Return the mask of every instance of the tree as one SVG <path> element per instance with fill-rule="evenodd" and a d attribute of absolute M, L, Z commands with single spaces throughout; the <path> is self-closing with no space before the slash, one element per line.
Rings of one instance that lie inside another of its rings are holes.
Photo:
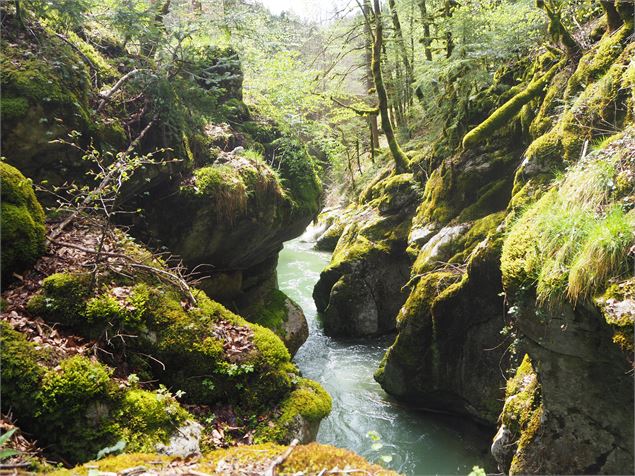
<path fill-rule="evenodd" d="M 432 53 L 431 44 L 432 42 L 430 30 L 430 22 L 427 10 L 426 0 L 418 0 L 418 4 L 420 11 L 423 31 L 423 35 L 422 42 L 424 46 L 424 50 L 425 56 L 427 61 L 432 61 Z"/>
<path fill-rule="evenodd" d="M 375 24 L 372 53 L 372 69 L 375 86 L 378 98 L 378 104 L 382 127 L 387 139 L 390 151 L 395 164 L 395 172 L 399 174 L 407 172 L 408 168 L 408 159 L 398 143 L 394 131 L 389 115 L 388 102 L 388 98 L 382 74 L 381 56 L 383 43 L 383 27 L 379 0 L 374 0 L 374 10 L 373 14 Z M 365 21 L 370 22 L 369 17 Z M 364 0 L 368 2 L 371 0 Z"/>

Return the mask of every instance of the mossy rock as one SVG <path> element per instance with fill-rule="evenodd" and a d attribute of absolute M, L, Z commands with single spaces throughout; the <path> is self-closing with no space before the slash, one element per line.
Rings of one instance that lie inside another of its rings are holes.
<path fill-rule="evenodd" d="M 193 403 L 214 404 L 220 402 L 232 403 L 255 412 L 276 404 L 289 395 L 296 386 L 298 372 L 284 343 L 269 329 L 247 322 L 197 290 L 198 307 L 189 308 L 184 304 L 182 295 L 172 287 L 143 281 L 140 275 L 134 283 L 111 279 L 108 285 L 91 290 L 89 275 L 63 273 L 50 276 L 43 281 L 42 291 L 29 302 L 29 311 L 51 322 L 56 322 L 82 336 L 96 338 L 105 335 L 136 335 L 129 341 L 111 340 L 109 350 L 127 361 L 130 370 L 158 380 L 173 389 L 184 391 L 186 400 Z M 153 359 L 143 359 L 134 355 L 151 355 Z M 243 351 L 235 351 L 234 346 L 247 346 Z"/>
<path fill-rule="evenodd" d="M 31 36 L 23 37 L 13 28 L 7 29 L 2 41 L 2 64 L 0 78 L 3 92 L 2 107 L 2 150 L 8 161 L 38 182 L 45 179 L 60 185 L 72 175 L 82 179 L 87 167 L 76 150 L 53 141 L 65 138 L 70 131 L 75 130 L 83 134 L 82 145 L 88 144 L 88 136 L 97 135 L 88 104 L 91 85 L 89 70 L 84 61 L 75 50 L 47 29 L 37 25 L 37 42 L 31 42 Z M 86 46 L 86 52 L 90 46 L 71 33 L 74 39 Z"/>
<path fill-rule="evenodd" d="M 398 337 L 389 349 L 374 377 L 387 392 L 400 399 L 426 407 L 470 416 L 478 421 L 490 423 L 495 422 L 499 412 L 501 376 L 497 369 L 500 362 L 505 360 L 504 349 L 496 348 L 500 341 L 500 332 L 504 324 L 500 311 L 502 304 L 499 263 L 501 241 L 500 236 L 494 233 L 477 245 L 470 257 L 465 273 L 450 267 L 431 270 L 414 277 L 412 284 L 416 282 L 398 316 Z M 494 349 L 485 354 L 483 348 Z"/>
<path fill-rule="evenodd" d="M 282 339 L 290 353 L 293 356 L 308 337 L 308 325 L 301 307 L 280 290 L 274 288 L 269 290 L 261 301 L 257 302 L 253 305 L 243 309 L 242 313 L 248 321 L 258 324 L 271 330 Z"/>
<path fill-rule="evenodd" d="M 500 426 L 492 445 L 492 453 L 498 464 L 500 470 L 507 474 L 510 474 L 510 467 L 514 466 L 514 472 L 518 472 L 518 468 L 524 466 L 523 460 L 523 446 L 535 436 L 536 426 L 533 421 L 536 415 L 540 416 L 543 410 L 541 405 L 540 388 L 536 373 L 532 366 L 529 356 L 525 355 L 512 378 L 507 381 L 504 406 L 499 419 Z"/>
<path fill-rule="evenodd" d="M 330 395 L 317 383 L 307 379 L 301 379 L 296 387 L 280 405 L 276 412 L 273 420 L 262 425 L 256 429 L 255 442 L 271 441 L 279 443 L 289 443 L 296 438 L 303 443 L 314 441 L 317 435 L 320 421 L 330 414 L 332 403 Z"/>
<path fill-rule="evenodd" d="M 313 296 L 318 310 L 322 315 L 326 333 L 330 335 L 357 336 L 385 334 L 395 329 L 397 312 L 405 300 L 402 288 L 408 278 L 411 259 L 406 250 L 410 226 L 420 194 L 419 187 L 411 174 L 390 175 L 386 170 L 380 170 L 360 196 L 360 204 L 350 204 L 333 226 L 344 227 L 334 250 L 331 261 L 321 274 L 320 279 L 314 289 Z"/>
<path fill-rule="evenodd" d="M 15 168 L 3 162 L 0 162 L 0 176 L 2 200 L 1 226 L 2 242 L 2 279 L 7 282 L 14 273 L 20 273 L 33 264 L 44 253 L 45 245 L 44 213 L 41 206 L 37 200 L 29 180 Z"/>
<path fill-rule="evenodd" d="M 157 445 L 166 443 L 179 425 L 191 417 L 170 394 L 143 390 L 122 388 L 112 377 L 112 369 L 83 356 L 64 358 L 59 362 L 45 351 L 39 350 L 20 333 L 14 330 L 7 324 L 1 323 L 0 351 L 3 364 L 2 400 L 6 409 L 10 409 L 24 430 L 37 436 L 38 443 L 46 448 L 47 456 L 72 463 L 86 461 L 94 458 L 100 450 L 123 439 L 129 451 L 156 451 Z"/>
<path fill-rule="evenodd" d="M 316 474 L 338 469 L 348 468 L 352 471 L 362 471 L 369 475 L 396 476 L 397 473 L 378 465 L 372 464 L 360 456 L 348 450 L 315 443 L 296 446 L 290 454 L 276 469 L 282 474 Z M 285 453 L 288 447 L 268 443 L 249 446 L 243 446 L 221 449 L 205 454 L 197 465 L 197 471 L 213 474 L 220 468 L 227 472 L 243 468 L 247 471 L 259 468 L 265 471 L 277 457 Z M 96 467 L 103 472 L 120 472 L 130 468 L 143 467 L 163 472 L 178 462 L 174 458 L 153 454 L 136 453 L 110 457 L 68 470 L 60 470 L 50 473 L 53 476 L 87 475 Z"/>

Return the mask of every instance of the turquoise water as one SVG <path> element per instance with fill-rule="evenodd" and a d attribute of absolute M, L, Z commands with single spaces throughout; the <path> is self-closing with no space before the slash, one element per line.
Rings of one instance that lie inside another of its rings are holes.
<path fill-rule="evenodd" d="M 491 436 L 480 428 L 462 419 L 422 413 L 408 408 L 391 399 L 373 379 L 373 374 L 391 341 L 390 337 L 368 340 L 335 340 L 325 336 L 321 328 L 312 296 L 312 291 L 321 271 L 329 262 L 330 254 L 312 250 L 312 244 L 297 239 L 286 243 L 279 260 L 278 275 L 280 289 L 286 293 L 302 307 L 309 323 L 310 335 L 294 359 L 304 376 L 320 382 L 333 398 L 332 414 L 322 422 L 317 438 L 319 442 L 353 450 L 372 461 L 384 461 L 385 465 L 406 475 L 468 474 L 474 465 L 484 466 Z M 372 431 L 375 439 L 367 435 Z"/>

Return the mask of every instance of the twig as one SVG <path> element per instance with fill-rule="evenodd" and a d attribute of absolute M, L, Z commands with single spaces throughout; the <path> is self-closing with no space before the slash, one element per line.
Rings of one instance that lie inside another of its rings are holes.
<path fill-rule="evenodd" d="M 129 256 L 121 253 L 105 252 L 100 253 L 94 250 L 70 243 L 61 242 L 55 240 L 50 237 L 47 237 L 48 241 L 57 246 L 72 248 L 90 254 L 99 254 L 103 257 L 117 258 L 125 260 L 130 267 L 145 270 L 157 275 L 165 277 L 174 284 L 178 286 L 181 291 L 185 294 L 189 301 L 193 306 L 197 306 L 197 301 L 191 290 L 190 286 L 183 278 L 172 272 L 159 268 L 137 262 Z"/>
<path fill-rule="evenodd" d="M 82 52 L 78 47 L 63 35 L 59 33 L 55 33 L 55 35 L 67 44 L 76 51 L 89 66 L 95 75 L 95 85 L 97 86 L 100 82 L 99 72 L 96 66 L 89 57 Z"/>
<path fill-rule="evenodd" d="M 276 468 L 281 464 L 288 458 L 295 448 L 299 443 L 299 439 L 294 439 L 284 453 L 280 455 L 273 461 L 271 465 L 264 474 L 264 476 L 275 476 L 277 473 Z"/>
<path fill-rule="evenodd" d="M 84 198 L 75 211 L 64 220 L 56 229 L 51 232 L 51 238 L 54 239 L 64 230 L 66 226 L 74 220 L 85 210 L 94 198 L 99 196 L 102 191 L 106 188 L 120 170 L 125 161 L 132 151 L 134 150 L 157 120 L 158 115 L 155 115 L 145 128 L 141 132 L 137 138 L 133 141 L 123 155 L 105 176 L 95 190 L 90 193 Z"/>

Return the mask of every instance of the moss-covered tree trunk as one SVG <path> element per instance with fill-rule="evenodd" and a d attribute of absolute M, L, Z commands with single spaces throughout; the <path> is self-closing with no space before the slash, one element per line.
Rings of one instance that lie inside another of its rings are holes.
<path fill-rule="evenodd" d="M 371 26 L 369 20 L 364 22 L 365 36 L 365 47 L 366 87 L 368 94 L 374 89 L 374 85 L 372 69 L 372 52 L 373 36 Z M 375 150 L 379 148 L 379 139 L 378 118 L 377 114 L 369 114 L 368 119 L 370 135 L 371 160 L 374 162 L 375 154 Z M 372 12 L 370 0 L 364 0 L 363 11 L 365 18 L 370 19 Z"/>
<path fill-rule="evenodd" d="M 615 7 L 615 2 L 610 0 L 601 0 L 600 3 L 606 14 L 608 30 L 609 32 L 613 32 L 617 30 L 623 24 L 622 19 L 619 13 Z M 635 12 L 632 13 L 635 15 Z"/>
<path fill-rule="evenodd" d="M 554 42 L 562 45 L 568 57 L 573 58 L 578 58 L 580 55 L 580 47 L 571 34 L 563 24 L 561 17 L 561 4 L 554 0 L 537 0 L 536 4 L 539 8 L 543 9 L 549 18 L 549 23 L 548 30 Z"/>
<path fill-rule="evenodd" d="M 427 61 L 432 61 L 432 55 L 431 44 L 432 42 L 430 28 L 430 23 L 427 11 L 427 6 L 425 0 L 419 0 L 418 4 L 421 14 L 421 18 L 423 30 L 423 36 L 422 40 L 424 47 L 424 53 Z"/>
<path fill-rule="evenodd" d="M 395 163 L 395 170 L 397 174 L 405 173 L 408 169 L 408 161 L 407 157 L 399 145 L 395 135 L 393 127 L 390 120 L 388 98 L 385 85 L 383 80 L 381 62 L 381 54 L 383 42 L 383 26 L 381 16 L 381 10 L 379 0 L 374 0 L 374 13 L 375 25 L 374 38 L 372 52 L 372 69 L 373 77 L 378 98 L 382 128 L 386 136 L 391 154 Z"/>
<path fill-rule="evenodd" d="M 454 47 L 454 43 L 451 30 L 447 25 L 445 34 L 446 38 L 446 55 L 449 59 L 453 51 Z M 444 0 L 444 10 L 443 8 L 444 17 L 447 19 L 451 18 L 452 14 L 452 0 Z"/>

